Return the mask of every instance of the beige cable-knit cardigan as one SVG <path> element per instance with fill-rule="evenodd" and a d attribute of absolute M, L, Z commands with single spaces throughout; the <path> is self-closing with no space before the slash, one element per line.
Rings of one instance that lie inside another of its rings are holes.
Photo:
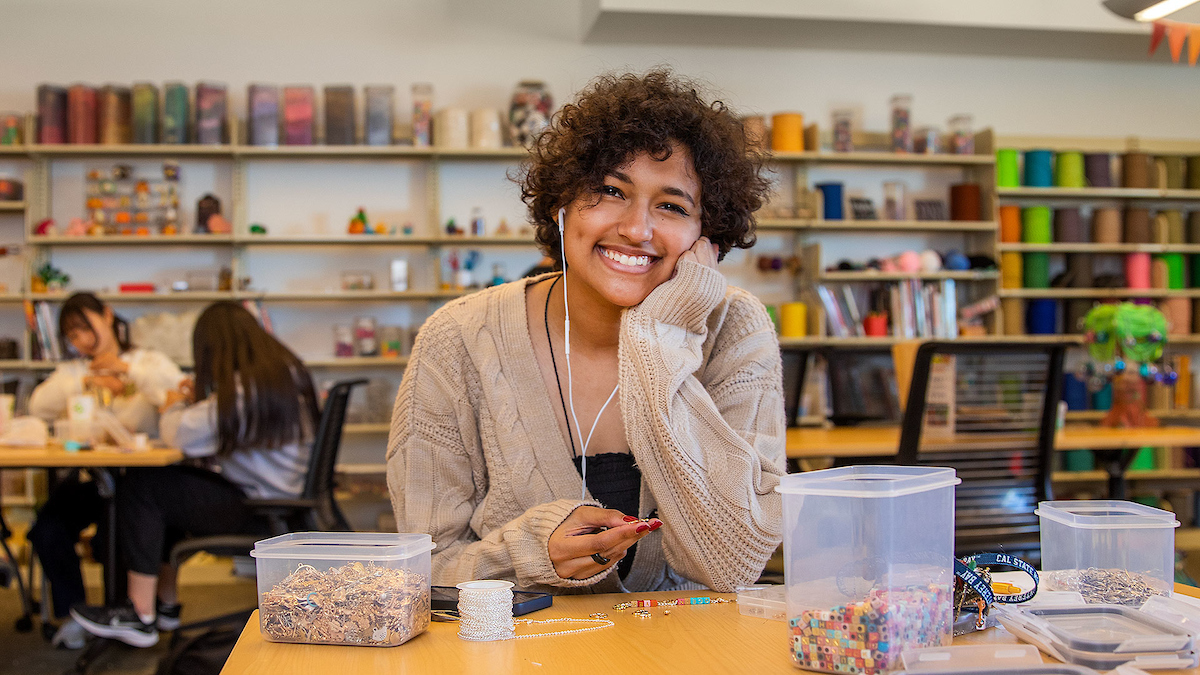
<path fill-rule="evenodd" d="M 779 347 L 773 326 L 762 304 L 748 292 L 728 286 L 721 273 L 692 261 L 680 262 L 675 278 L 659 286 L 639 305 L 623 312 L 619 336 L 620 396 L 626 439 L 643 477 L 639 517 L 656 510 L 665 525 L 637 543 L 633 565 L 623 582 L 609 569 L 583 581 L 558 577 L 548 554 L 548 536 L 581 504 L 582 482 L 538 367 L 527 323 L 526 286 L 547 277 L 512 282 L 466 296 L 439 309 L 422 327 L 395 403 L 387 454 L 388 484 L 399 530 L 433 535 L 433 584 L 450 585 L 473 579 L 508 579 L 521 588 L 562 593 L 667 590 L 705 586 L 724 592 L 755 581 L 781 539 L 781 499 L 774 489 L 785 470 L 785 428 Z"/>

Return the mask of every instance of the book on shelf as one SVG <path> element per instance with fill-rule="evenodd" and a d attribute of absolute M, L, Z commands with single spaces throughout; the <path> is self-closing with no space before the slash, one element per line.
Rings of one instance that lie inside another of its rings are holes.
<path fill-rule="evenodd" d="M 159 138 L 158 128 L 159 96 L 157 87 L 150 83 L 134 83 L 132 90 L 132 138 L 134 143 L 141 144 L 156 144 Z"/>
<path fill-rule="evenodd" d="M 242 302 L 243 307 L 256 319 L 267 333 L 273 335 L 273 328 L 268 308 L 260 300 L 248 299 L 244 299 Z"/>
<path fill-rule="evenodd" d="M 248 90 L 248 116 L 249 120 L 248 137 L 249 144 L 257 146 L 277 146 L 279 142 L 279 88 L 273 85 L 257 84 L 250 84 Z"/>
<path fill-rule="evenodd" d="M 330 145 L 353 145 L 356 141 L 356 127 L 355 92 L 354 87 L 346 85 L 326 86 L 324 92 L 325 122 L 325 144 Z"/>
<path fill-rule="evenodd" d="M 62 357 L 61 349 L 57 337 L 57 333 L 53 330 L 54 324 L 49 305 L 45 302 L 33 302 L 29 300 L 23 302 L 27 325 L 31 338 L 31 359 L 39 361 L 59 361 Z"/>
<path fill-rule="evenodd" d="M 163 114 L 161 134 L 162 143 L 169 144 L 184 144 L 189 142 L 190 114 L 190 104 L 189 89 L 185 84 L 178 82 L 169 82 L 164 85 L 163 98 Z"/>
<path fill-rule="evenodd" d="M 887 282 L 886 295 L 873 295 L 871 309 L 882 311 L 890 310 L 891 336 L 904 339 L 921 338 L 952 339 L 958 337 L 957 318 L 957 283 L 950 279 L 928 282 L 912 279 Z M 858 304 L 858 299 L 848 285 L 836 291 L 819 284 L 815 289 L 826 315 L 827 333 L 834 337 L 865 336 L 862 319 L 863 313 Z"/>
<path fill-rule="evenodd" d="M 314 125 L 315 95 L 313 87 L 303 86 L 292 86 L 283 88 L 283 113 L 284 145 L 312 145 L 314 138 Z"/>
<path fill-rule="evenodd" d="M 389 145 L 393 144 L 394 94 L 394 87 L 387 85 L 369 86 L 364 88 L 366 103 L 365 126 L 365 141 L 367 145 Z"/>
<path fill-rule="evenodd" d="M 127 87 L 116 85 L 106 85 L 100 89 L 98 97 L 98 121 L 97 126 L 99 143 L 105 145 L 116 145 L 127 144 L 132 141 L 132 97 L 131 90 Z"/>
<path fill-rule="evenodd" d="M 195 128 L 196 144 L 218 145 L 224 143 L 227 135 L 226 123 L 227 111 L 227 94 L 225 85 L 221 84 L 203 82 L 196 85 L 195 104 L 196 111 Z"/>
<path fill-rule="evenodd" d="M 37 86 L 38 131 L 37 136 L 37 142 L 43 144 L 59 144 L 67 142 L 68 93 L 66 88 L 47 84 Z"/>
<path fill-rule="evenodd" d="M 67 96 L 68 105 L 67 114 L 67 142 L 74 144 L 95 144 L 97 140 L 97 96 L 95 88 L 81 84 L 76 84 L 69 88 Z"/>

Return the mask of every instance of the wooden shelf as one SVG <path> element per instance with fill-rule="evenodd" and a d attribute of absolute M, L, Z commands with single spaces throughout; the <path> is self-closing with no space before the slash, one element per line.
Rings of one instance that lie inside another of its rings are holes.
<path fill-rule="evenodd" d="M 1100 243 L 1080 242 L 1076 243 L 1056 242 L 1045 244 L 1013 243 L 1002 243 L 997 246 L 1000 251 L 1032 252 L 1065 253 L 1072 252 L 1103 254 L 1120 254 L 1136 252 L 1155 253 L 1200 253 L 1200 244 L 1147 244 L 1125 243 Z"/>
<path fill-rule="evenodd" d="M 0 201 L 0 212 L 23 212 L 26 207 L 26 203 L 23 201 Z"/>
<path fill-rule="evenodd" d="M 995 164 L 995 157 L 991 154 L 958 155 L 954 154 L 925 154 L 864 151 L 858 152 L 806 151 L 804 152 L 779 152 L 770 154 L 770 161 L 782 163 L 866 164 L 884 165 L 955 166 L 989 166 Z"/>
<path fill-rule="evenodd" d="M 24 294 L 18 293 L 4 293 L 0 295 L 0 304 L 12 304 L 23 303 L 26 298 Z"/>
<path fill-rule="evenodd" d="M 1024 200 L 1037 199 L 1089 200 L 1122 199 L 1181 201 L 1193 201 L 1200 200 L 1200 190 L 1180 189 L 1102 188 L 1065 188 L 1049 187 L 1045 188 L 1027 187 L 999 187 L 996 194 L 1002 199 L 1020 199 Z"/>
<path fill-rule="evenodd" d="M 112 145 L 86 144 L 31 144 L 24 146 L 24 154 L 36 156 L 76 157 L 99 156 L 153 156 L 157 157 L 188 156 L 231 158 L 235 152 L 233 145 L 168 144 L 134 144 Z"/>
<path fill-rule="evenodd" d="M 411 300 L 439 300 L 460 297 L 469 291 L 420 291 L 392 292 L 372 290 L 358 291 L 310 292 L 265 292 L 243 291 L 237 294 L 237 298 L 257 299 L 269 301 L 308 302 L 356 300 L 381 302 Z"/>
<path fill-rule="evenodd" d="M 406 366 L 408 362 L 408 357 L 334 357 L 330 358 L 304 359 L 305 365 L 311 368 L 330 368 L 393 367 L 398 368 Z"/>
<path fill-rule="evenodd" d="M 237 297 L 232 291 L 187 291 L 183 292 L 164 293 L 160 292 L 150 293 L 125 293 L 101 292 L 96 294 L 98 298 L 107 302 L 122 303 L 157 303 L 200 302 L 210 302 L 222 300 L 233 300 Z M 62 301 L 69 297 L 71 293 L 59 292 L 61 293 L 31 293 L 28 298 L 34 301 L 42 301 L 55 302 Z"/>
<path fill-rule="evenodd" d="M 802 230 L 883 232 L 890 231 L 994 231 L 998 225 L 993 221 L 932 221 L 910 220 L 832 220 L 810 219 L 769 219 L 765 218 L 758 221 L 758 229 L 763 230 Z"/>
<path fill-rule="evenodd" d="M 440 239 L 428 237 L 388 235 L 330 235 L 326 236 L 294 235 L 261 235 L 245 234 L 236 236 L 232 243 L 245 246 L 292 246 L 296 245 L 323 246 L 331 245 L 342 246 L 384 245 L 391 246 L 426 246 L 437 243 Z"/>
<path fill-rule="evenodd" d="M 390 430 L 390 423 L 348 423 L 343 426 L 343 434 L 350 434 L 361 435 L 372 434 L 388 434 Z"/>
<path fill-rule="evenodd" d="M 943 280 L 950 279 L 966 281 L 985 281 L 994 280 L 999 277 L 999 272 L 995 270 L 968 271 L 948 271 L 909 273 L 901 273 L 882 272 L 870 270 L 828 271 L 820 273 L 818 280 L 822 282 L 855 282 L 896 281 L 912 279 L 925 280 Z"/>
<path fill-rule="evenodd" d="M 1167 409 L 1163 410 L 1153 410 L 1147 411 L 1153 416 L 1160 419 L 1187 420 L 1200 420 L 1200 409 Z M 1084 411 L 1066 411 L 1066 422 L 1098 422 L 1104 418 L 1108 411 L 1102 410 L 1088 410 Z"/>
<path fill-rule="evenodd" d="M 180 234 L 176 235 L 146 235 L 64 236 L 31 235 L 26 238 L 27 245 L 42 246 L 98 246 L 157 245 L 161 246 L 182 245 L 231 245 L 234 240 L 230 234 Z"/>
<path fill-rule="evenodd" d="M 899 338 L 894 336 L 876 337 L 853 337 L 810 336 L 799 338 L 778 337 L 781 348 L 847 347 L 852 348 L 886 348 L 902 341 L 932 340 L 936 338 Z M 1083 335 L 1056 335 L 991 335 L 979 337 L 958 337 L 959 341 L 980 342 L 1012 342 L 1046 344 L 1058 344 L 1062 343 L 1073 344 L 1083 343 Z"/>
<path fill-rule="evenodd" d="M 289 159 L 314 158 L 384 158 L 506 160 L 520 159 L 528 155 L 528 149 L 521 147 L 508 147 L 493 149 L 467 148 L 457 149 L 395 145 L 382 146 L 348 145 L 269 146 L 177 144 L 134 144 L 112 145 L 86 144 L 30 144 L 17 146 L 0 146 L 0 154 L 11 155 L 60 157 L 121 156 L 152 156 L 156 157 L 193 156 L 216 158 L 284 158 Z"/>
<path fill-rule="evenodd" d="M 1000 297 L 1025 298 L 1063 299 L 1082 298 L 1156 298 L 1177 297 L 1200 297 L 1200 288 L 1178 289 L 1139 289 L 1117 288 L 1061 288 L 1033 289 L 1024 288 L 1020 289 L 1001 289 L 999 293 Z"/>
<path fill-rule="evenodd" d="M 1125 478 L 1129 481 L 1156 481 L 1179 480 L 1195 481 L 1200 478 L 1200 468 L 1179 468 L 1171 469 L 1132 470 L 1125 473 Z M 1089 470 L 1085 471 L 1053 471 L 1052 480 L 1056 483 L 1105 483 L 1108 479 L 1108 472 L 1101 470 Z"/>

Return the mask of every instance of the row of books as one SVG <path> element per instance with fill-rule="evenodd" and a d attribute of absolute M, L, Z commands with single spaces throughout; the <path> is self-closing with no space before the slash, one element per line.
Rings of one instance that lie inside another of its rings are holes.
<path fill-rule="evenodd" d="M 194 104 L 187 84 L 167 83 L 160 89 L 152 83 L 137 83 L 131 87 L 108 85 L 98 88 L 82 84 L 65 87 L 45 83 L 37 88 L 38 125 L 36 142 L 44 144 L 229 144 L 227 89 L 224 84 L 202 83 L 195 85 Z M 317 141 L 316 126 L 318 107 L 315 87 L 253 84 L 248 87 L 248 142 L 253 145 L 312 145 Z M 356 145 L 357 95 L 353 85 L 324 86 L 324 143 L 330 145 Z M 364 142 L 369 145 L 391 145 L 394 141 L 394 88 L 390 86 L 365 86 Z M 425 144 L 428 144 L 428 108 L 421 109 Z"/>
<path fill-rule="evenodd" d="M 890 316 L 890 335 L 901 338 L 924 338 L 953 339 L 958 337 L 958 307 L 956 282 L 951 279 L 927 282 L 915 279 L 888 282 L 885 287 L 876 289 L 871 295 L 871 314 Z M 850 284 L 835 288 L 819 285 L 816 291 L 825 311 L 828 334 L 834 337 L 858 337 L 870 335 L 864 318 L 869 313 L 860 311 L 859 302 Z"/>
<path fill-rule="evenodd" d="M 49 303 L 24 300 L 24 307 L 28 329 L 31 336 L 31 359 L 37 361 L 60 361 L 63 356 L 56 325 L 51 314 Z"/>

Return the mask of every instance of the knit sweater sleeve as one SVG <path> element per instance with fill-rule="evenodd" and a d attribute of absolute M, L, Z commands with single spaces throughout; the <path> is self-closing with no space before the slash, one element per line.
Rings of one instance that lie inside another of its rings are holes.
<path fill-rule="evenodd" d="M 620 385 L 627 437 L 664 522 L 663 543 L 668 564 L 688 578 L 725 593 L 755 581 L 782 539 L 781 498 L 774 490 L 785 470 L 785 430 L 781 362 L 777 339 L 770 320 L 761 304 L 740 290 L 726 297 L 726 282 L 720 272 L 692 261 L 681 262 L 675 278 L 654 290 L 641 304 L 624 312 L 620 345 Z M 719 326 L 720 332 L 704 354 L 710 326 Z"/>
<path fill-rule="evenodd" d="M 560 578 L 548 554 L 548 538 L 576 507 L 597 502 L 562 499 L 534 506 L 516 518 L 479 536 L 476 516 L 488 491 L 488 472 L 478 429 L 478 413 L 474 406 L 480 396 L 465 369 L 472 367 L 459 325 L 443 312 L 432 316 L 418 336 L 395 403 L 387 449 L 387 480 L 397 524 L 401 531 L 431 534 L 436 546 L 432 554 L 432 580 L 435 585 L 450 585 L 474 579 L 507 579 L 524 589 L 590 586 L 605 577 L 613 568 L 584 580 Z"/>

